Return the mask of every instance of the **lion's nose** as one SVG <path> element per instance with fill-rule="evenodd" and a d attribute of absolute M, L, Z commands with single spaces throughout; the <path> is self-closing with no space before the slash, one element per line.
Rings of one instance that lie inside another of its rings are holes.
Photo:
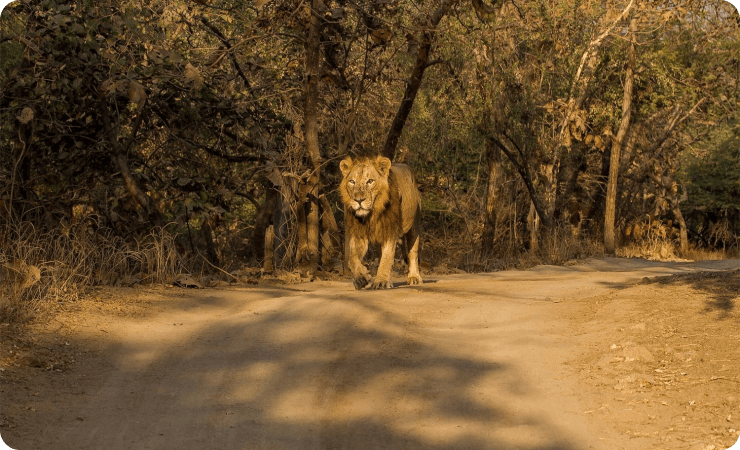
<path fill-rule="evenodd" d="M 358 199 L 354 200 L 359 204 L 361 204 L 367 199 L 363 198 L 362 199 Z"/>

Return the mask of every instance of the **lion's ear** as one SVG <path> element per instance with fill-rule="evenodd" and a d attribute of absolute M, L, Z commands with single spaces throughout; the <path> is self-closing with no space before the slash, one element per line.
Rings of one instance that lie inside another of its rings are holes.
<path fill-rule="evenodd" d="M 354 165 L 351 157 L 347 156 L 344 160 L 341 161 L 339 166 L 343 176 L 346 176 L 352 169 Z"/>
<path fill-rule="evenodd" d="M 382 156 L 378 156 L 376 159 L 376 166 L 382 176 L 388 176 L 391 166 L 391 162 L 389 158 Z"/>

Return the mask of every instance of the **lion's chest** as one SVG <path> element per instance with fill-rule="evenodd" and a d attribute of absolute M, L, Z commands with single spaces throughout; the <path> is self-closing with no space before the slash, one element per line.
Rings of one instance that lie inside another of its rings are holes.
<path fill-rule="evenodd" d="M 388 241 L 397 239 L 402 233 L 400 219 L 400 208 L 389 205 L 379 214 L 377 211 L 373 211 L 367 218 L 360 219 L 352 215 L 346 219 L 350 221 L 350 227 L 354 235 L 359 238 L 368 240 L 373 243 L 381 244 Z"/>

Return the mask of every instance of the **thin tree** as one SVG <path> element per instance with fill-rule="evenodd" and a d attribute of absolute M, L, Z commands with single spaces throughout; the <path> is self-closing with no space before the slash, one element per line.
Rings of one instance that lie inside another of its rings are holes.
<path fill-rule="evenodd" d="M 308 211 L 306 215 L 306 242 L 298 245 L 299 262 L 308 270 L 313 271 L 317 269 L 319 261 L 319 203 L 321 158 L 318 131 L 318 115 L 320 52 L 321 19 L 319 15 L 319 8 L 322 0 L 312 0 L 307 39 L 305 44 L 306 48 L 306 77 L 304 110 L 305 144 L 306 152 L 311 161 L 312 171 L 307 180 L 308 186 Z M 299 204 L 299 208 L 304 206 Z"/>
<path fill-rule="evenodd" d="M 632 99 L 634 79 L 636 26 L 636 20 L 634 17 L 630 23 L 630 33 L 631 41 L 628 58 L 624 84 L 621 122 L 616 136 L 612 143 L 605 208 L 604 239 L 604 245 L 606 253 L 614 253 L 616 248 L 615 225 L 615 215 L 619 169 L 620 165 L 621 153 L 622 144 L 629 128 L 632 105 Z"/>

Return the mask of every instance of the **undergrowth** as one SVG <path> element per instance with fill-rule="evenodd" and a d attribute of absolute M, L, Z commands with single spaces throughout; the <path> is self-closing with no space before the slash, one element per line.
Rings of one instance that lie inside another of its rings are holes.
<path fill-rule="evenodd" d="M 621 244 L 616 251 L 616 256 L 630 258 L 641 258 L 660 261 L 673 260 L 690 260 L 694 261 L 727 259 L 740 257 L 740 250 L 737 245 L 726 248 L 713 249 L 699 246 L 693 243 L 689 243 L 684 251 L 681 247 L 679 233 L 677 229 L 671 221 L 666 222 L 655 219 L 630 224 L 626 229 Z"/>
<path fill-rule="evenodd" d="M 158 229 L 144 236 L 125 239 L 116 235 L 112 230 L 83 223 L 71 226 L 61 225 L 49 231 L 38 231 L 29 221 L 0 228 L 0 323 L 21 323 L 66 303 L 76 301 L 91 286 L 128 286 L 153 283 L 160 284 L 170 283 L 180 273 L 203 274 L 207 272 L 226 273 L 221 267 L 233 268 L 244 264 L 245 253 L 238 250 L 247 247 L 245 228 L 215 234 L 220 259 L 218 268 L 213 265 L 198 251 L 199 244 L 188 254 L 176 245 L 174 235 L 165 229 Z M 482 239 L 484 228 L 480 200 L 471 195 L 456 193 L 456 198 L 449 200 L 450 190 L 439 193 L 440 200 L 437 204 L 427 203 L 423 214 L 421 263 L 423 271 L 445 273 L 446 269 L 476 272 L 529 268 L 540 264 L 559 265 L 603 254 L 602 238 L 585 233 L 567 223 L 558 224 L 552 231 L 540 230 L 540 237 L 535 246 L 530 242 L 525 221 L 528 206 L 527 199 L 501 206 L 498 211 L 492 248 L 483 248 Z M 677 235 L 670 225 L 654 222 L 626 229 L 617 252 L 618 257 L 636 257 L 657 260 L 702 260 L 740 257 L 737 246 L 722 250 L 710 250 L 692 246 L 681 253 Z M 33 281 L 23 275 L 31 269 L 38 271 Z"/>
<path fill-rule="evenodd" d="M 56 305 L 77 300 L 88 287 L 99 285 L 132 285 L 138 283 L 167 283 L 182 269 L 172 236 L 164 230 L 157 230 L 139 238 L 126 241 L 106 229 L 95 229 L 84 225 L 56 228 L 50 231 L 39 232 L 31 223 L 25 222 L 8 226 L 1 237 L 4 244 L 0 249 L 0 322 L 5 323 L 26 321 Z M 35 283 L 24 279 L 24 274 L 12 268 L 22 267 L 37 267 L 41 277 Z"/>
<path fill-rule="evenodd" d="M 603 254 L 602 237 L 589 235 L 567 223 L 560 223 L 551 230 L 542 230 L 535 246 L 531 245 L 524 221 L 530 204 L 527 196 L 521 194 L 514 202 L 498 200 L 494 208 L 496 212 L 496 223 L 492 248 L 483 248 L 482 238 L 485 224 L 481 213 L 484 209 L 481 197 L 472 191 L 463 194 L 454 190 L 428 186 L 422 214 L 422 228 L 423 242 L 421 258 L 423 265 L 457 268 L 470 272 L 480 272 L 513 269 L 524 269 L 541 264 L 560 265 L 569 261 Z"/>

